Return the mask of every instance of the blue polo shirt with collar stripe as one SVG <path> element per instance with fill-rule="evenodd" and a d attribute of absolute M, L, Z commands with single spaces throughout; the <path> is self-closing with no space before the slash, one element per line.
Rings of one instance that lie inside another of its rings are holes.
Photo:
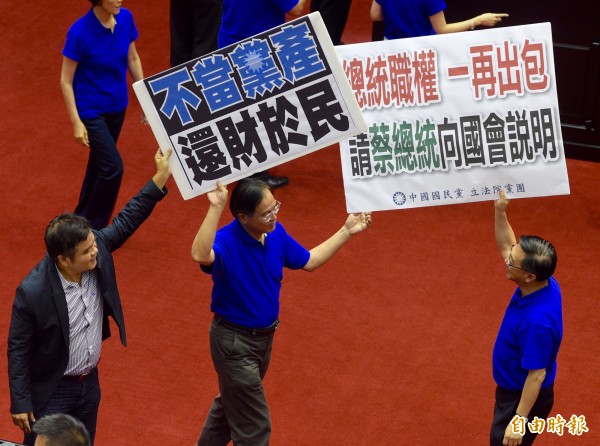
<path fill-rule="evenodd" d="M 137 39 L 138 33 L 131 12 L 123 7 L 115 17 L 116 21 L 114 32 L 103 26 L 93 12 L 93 7 L 88 13 L 76 21 L 69 29 L 63 51 L 64 56 L 78 62 L 73 81 L 73 87 L 76 104 L 80 119 L 92 119 L 106 113 L 120 112 L 126 109 L 128 102 L 128 88 L 127 84 L 128 54 L 130 44 Z"/>
<path fill-rule="evenodd" d="M 515 291 L 507 309 L 498 334 L 493 353 L 493 375 L 496 382 L 500 387 L 513 391 L 522 391 L 529 370 L 546 369 L 546 376 L 541 388 L 546 388 L 553 384 L 556 376 L 557 366 L 557 356 L 563 335 L 562 305 L 561 290 L 556 280 L 551 276 L 547 286 L 523 298 L 519 288 Z"/>
<path fill-rule="evenodd" d="M 278 222 L 274 230 L 266 235 L 264 245 L 252 237 L 237 219 L 217 231 L 213 248 L 215 255 L 215 262 L 210 266 L 201 265 L 201 269 L 208 274 L 212 274 L 213 283 L 211 311 L 234 323 L 253 328 L 261 328 L 270 326 L 278 319 L 280 290 L 283 277 L 283 268 L 302 269 L 310 259 L 310 253 L 290 236 Z"/>

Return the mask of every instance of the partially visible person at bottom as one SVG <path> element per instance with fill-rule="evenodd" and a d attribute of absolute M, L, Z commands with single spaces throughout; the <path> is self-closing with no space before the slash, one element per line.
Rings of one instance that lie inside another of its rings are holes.
<path fill-rule="evenodd" d="M 171 152 L 170 148 L 164 156 L 160 150 L 155 153 L 156 174 L 124 207 L 109 226 L 99 231 L 94 230 L 84 217 L 72 213 L 58 215 L 48 225 L 45 232 L 46 255 L 18 285 L 13 305 L 8 338 L 8 372 L 12 421 L 25 433 L 23 444 L 30 446 L 35 443 L 35 433 L 30 429 L 35 420 L 49 414 L 67 413 L 82 421 L 89 433 L 93 446 L 101 394 L 98 363 L 101 356 L 102 341 L 110 336 L 109 316 L 113 318 L 119 328 L 121 344 L 126 345 L 125 324 L 121 300 L 117 285 L 113 253 L 127 241 L 151 214 L 156 205 L 167 193 L 165 185 L 170 175 L 168 159 Z"/>
<path fill-rule="evenodd" d="M 286 20 L 286 13 L 297 17 L 303 13 L 306 0 L 223 0 L 223 11 L 221 25 L 218 38 L 218 48 L 223 48 L 239 41 L 283 24 Z M 284 187 L 290 182 L 286 176 L 273 176 L 266 170 L 252 175 L 252 177 L 263 181 L 273 188 Z"/>
<path fill-rule="evenodd" d="M 170 53 L 170 62 L 172 67 L 179 65 L 217 50 L 217 39 L 221 21 L 222 5 L 222 0 L 170 0 L 170 34 L 171 38 Z"/>
<path fill-rule="evenodd" d="M 518 285 L 508 305 L 495 344 L 493 354 L 493 375 L 497 384 L 494 414 L 490 436 L 490 446 L 506 446 L 531 445 L 537 436 L 527 428 L 527 422 L 535 418 L 546 419 L 555 401 L 553 387 L 557 370 L 557 356 L 563 335 L 562 306 L 561 289 L 553 276 L 558 258 L 554 246 L 549 242 L 537 236 L 521 236 L 518 243 L 505 212 L 509 202 L 503 190 L 499 198 L 495 203 L 495 236 L 500 253 L 506 264 L 506 278 Z"/>
<path fill-rule="evenodd" d="M 90 0 L 92 7 L 86 14 L 75 22 L 68 31 L 63 53 L 60 84 L 76 141 L 89 149 L 88 161 L 75 213 L 88 219 L 94 229 L 99 230 L 108 225 L 117 199 L 123 174 L 123 161 L 116 145 L 124 122 L 128 99 L 127 70 L 134 82 L 143 79 L 142 65 L 135 44 L 138 34 L 131 12 L 121 6 L 122 0 Z M 142 122 L 147 123 L 146 118 L 142 115 Z"/>
<path fill-rule="evenodd" d="M 344 44 L 341 39 L 348 17 L 352 0 L 311 0 L 310 8 L 310 12 L 314 12 L 318 11 L 321 15 L 332 41 L 334 45 Z"/>
<path fill-rule="evenodd" d="M 78 419 L 66 414 L 56 414 L 44 416 L 33 425 L 33 432 L 37 435 L 35 445 L 33 446 L 90 446 L 90 438 L 86 428 Z"/>
<path fill-rule="evenodd" d="M 217 231 L 219 220 L 227 204 L 228 190 L 218 182 L 216 190 L 208 193 L 209 209 L 192 245 L 192 259 L 200 264 L 203 272 L 212 275 L 213 285 L 211 307 L 214 317 L 210 327 L 210 352 L 217 375 L 220 394 L 216 397 L 210 410 L 198 441 L 198 446 L 226 446 L 231 439 L 236 446 L 264 446 L 269 444 L 271 421 L 263 386 L 263 379 L 268 370 L 275 331 L 278 326 L 280 292 L 284 268 L 313 271 L 331 259 L 337 251 L 355 235 L 367 229 L 372 221 L 370 213 L 350 214 L 341 229 L 326 241 L 308 251 L 293 239 L 278 221 L 281 203 L 276 200 L 267 184 L 259 180 L 250 178 L 240 181 L 234 188 L 229 205 L 234 220 Z"/>
<path fill-rule="evenodd" d="M 472 30 L 479 26 L 493 27 L 509 14 L 502 13 L 486 13 L 460 22 L 450 23 L 446 22 L 444 11 L 446 7 L 444 0 L 373 0 L 371 7 L 370 16 L 373 21 L 384 21 L 384 38 L 388 40 L 458 32 Z"/>

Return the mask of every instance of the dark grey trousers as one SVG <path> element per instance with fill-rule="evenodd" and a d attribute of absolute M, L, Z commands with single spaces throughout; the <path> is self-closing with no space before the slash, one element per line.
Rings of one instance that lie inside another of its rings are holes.
<path fill-rule="evenodd" d="M 271 421 L 262 383 L 270 362 L 274 332 L 266 334 L 247 334 L 238 332 L 218 324 L 213 320 L 210 327 L 210 348 L 212 360 L 217 373 L 220 394 L 215 398 L 206 420 L 197 444 L 199 446 L 226 446 L 232 439 L 235 446 L 268 446 L 271 430 Z"/>
<path fill-rule="evenodd" d="M 494 410 L 494 418 L 492 424 L 490 435 L 490 446 L 502 446 L 505 430 L 515 414 L 517 408 L 521 397 L 521 392 L 510 391 L 497 386 L 496 391 L 496 400 Z M 530 421 L 535 417 L 546 419 L 551 411 L 554 401 L 554 391 L 552 386 L 541 390 L 535 403 L 530 412 L 528 417 Z M 537 436 L 528 429 L 526 429 L 526 433 L 523 438 L 521 446 L 531 446 Z"/>

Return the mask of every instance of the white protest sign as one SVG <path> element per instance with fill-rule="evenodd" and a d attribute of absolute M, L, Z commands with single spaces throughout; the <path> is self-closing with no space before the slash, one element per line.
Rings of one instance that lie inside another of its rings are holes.
<path fill-rule="evenodd" d="M 549 23 L 341 46 L 336 47 L 351 85 L 369 127 L 367 132 L 339 143 L 348 212 L 398 209 L 463 203 L 496 199 L 501 187 L 513 198 L 570 194 L 560 123 L 554 68 L 551 28 Z"/>
<path fill-rule="evenodd" d="M 328 146 L 340 140 L 366 131 L 366 124 L 319 13 L 313 13 L 204 56 L 135 83 L 134 89 L 160 147 L 174 149 L 171 164 L 173 176 L 184 199 L 189 199 L 214 189 L 217 179 L 226 184 Z"/>

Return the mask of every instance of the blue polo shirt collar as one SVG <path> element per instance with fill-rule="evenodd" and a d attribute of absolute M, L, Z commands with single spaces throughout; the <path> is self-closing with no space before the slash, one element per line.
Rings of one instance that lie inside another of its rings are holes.
<path fill-rule="evenodd" d="M 235 232 L 239 235 L 243 242 L 252 245 L 257 244 L 263 246 L 261 242 L 252 237 L 248 232 L 243 226 L 237 218 L 234 221 L 234 228 Z M 268 237 L 268 233 L 265 236 L 265 244 Z"/>
<path fill-rule="evenodd" d="M 548 283 L 545 287 L 539 289 L 532 293 L 528 295 L 523 297 L 521 291 L 518 287 L 512 299 L 517 302 L 516 303 L 519 308 L 523 308 L 528 305 L 532 304 L 539 301 L 544 298 L 543 294 L 544 290 L 548 287 Z"/>
<path fill-rule="evenodd" d="M 91 28 L 96 34 L 111 33 L 110 29 L 103 26 L 99 19 L 96 16 L 93 11 L 93 6 L 88 12 L 85 17 Z M 118 24 L 118 21 L 115 16 L 115 29 Z"/>

